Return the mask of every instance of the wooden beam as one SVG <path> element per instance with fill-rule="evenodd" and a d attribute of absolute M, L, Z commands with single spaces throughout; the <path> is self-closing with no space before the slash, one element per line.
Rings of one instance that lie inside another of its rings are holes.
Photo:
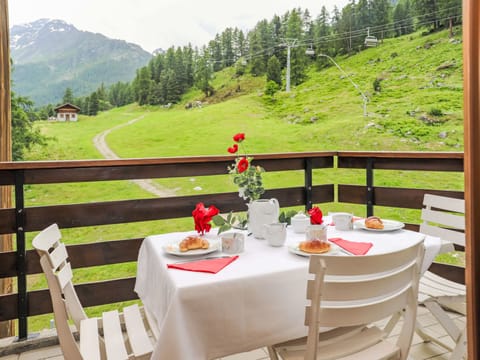
<path fill-rule="evenodd" d="M 480 221 L 480 174 L 480 49 L 480 28 L 478 20 L 480 16 L 480 3 L 476 0 L 463 0 L 463 29 L 464 97 L 464 143 L 465 155 L 464 159 L 466 214 L 466 274 L 467 296 L 467 323 L 468 359 L 480 359 L 480 284 L 475 280 L 480 279 Z"/>
<path fill-rule="evenodd" d="M 0 161 L 12 161 L 11 131 L 11 106 L 10 83 L 10 69 L 9 36 L 8 5 L 8 0 L 0 0 Z M 11 186 L 0 186 L 0 208 L 10 208 L 12 203 L 11 190 Z M 14 335 L 14 321 L 0 322 L 0 338 Z M 0 252 L 8 251 L 12 251 L 12 237 L 9 233 L 8 235 L 0 235 Z M 12 278 L 0 279 L 0 294 L 13 293 Z"/>

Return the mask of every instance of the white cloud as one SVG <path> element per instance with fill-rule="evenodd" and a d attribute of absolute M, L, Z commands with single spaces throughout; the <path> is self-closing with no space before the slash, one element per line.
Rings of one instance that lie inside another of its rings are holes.
<path fill-rule="evenodd" d="M 190 43 L 195 46 L 202 46 L 227 27 L 245 29 L 251 29 L 259 21 L 266 18 L 270 20 L 274 14 L 281 15 L 294 8 L 308 9 L 313 17 L 319 14 L 323 4 L 330 12 L 335 4 L 341 9 L 348 0 L 302 0 L 243 0 L 237 1 L 223 0 L 62 0 L 9 0 L 10 26 L 33 21 L 42 18 L 51 18 L 64 20 L 83 30 L 101 33 L 112 38 L 121 39 L 138 44 L 149 51 L 159 48 L 167 49 L 172 46 L 182 46 Z"/>

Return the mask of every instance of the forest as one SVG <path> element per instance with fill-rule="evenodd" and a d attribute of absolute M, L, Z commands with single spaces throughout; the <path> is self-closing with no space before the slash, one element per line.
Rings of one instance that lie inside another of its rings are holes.
<path fill-rule="evenodd" d="M 269 88 L 280 89 L 284 81 L 283 73 L 287 65 L 287 54 L 290 49 L 290 78 L 292 86 L 304 82 L 306 69 L 313 64 L 320 68 L 332 65 L 327 58 L 317 56 L 322 53 L 331 57 L 358 53 L 365 48 L 364 42 L 367 35 L 373 36 L 381 43 L 383 39 L 409 34 L 420 29 L 431 32 L 446 28 L 452 28 L 461 22 L 462 4 L 461 0 L 400 0 L 393 6 L 391 0 L 352 0 L 342 9 L 334 8 L 330 14 L 323 5 L 320 14 L 313 16 L 308 9 L 297 8 L 280 15 L 274 15 L 270 20 L 264 19 L 258 22 L 254 28 L 246 32 L 236 28 L 227 28 L 199 49 L 190 45 L 179 47 L 172 47 L 152 59 L 147 66 L 138 69 L 135 79 L 130 83 L 117 83 L 106 89 L 102 86 L 95 92 L 77 102 L 86 114 L 92 115 L 109 107 L 121 106 L 135 101 L 142 105 L 163 105 L 180 102 L 181 96 L 193 85 L 202 90 L 206 98 L 215 92 L 210 83 L 213 73 L 234 65 L 237 75 L 249 73 L 255 76 L 266 76 L 266 83 L 271 82 Z"/>
<path fill-rule="evenodd" d="M 326 56 L 332 57 L 353 55 L 365 49 L 365 38 L 372 35 L 381 47 L 382 39 L 406 35 L 419 30 L 429 33 L 444 29 L 451 29 L 462 22 L 462 0 L 399 0 L 392 5 L 392 0 L 352 0 L 340 10 L 336 6 L 330 14 L 324 5 L 319 15 L 313 16 L 308 9 L 297 8 L 271 18 L 260 20 L 250 31 L 243 31 L 237 28 L 226 28 L 206 44 L 199 48 L 191 45 L 172 47 L 152 58 L 146 66 L 138 69 L 132 82 L 119 82 L 108 87 L 102 84 L 88 96 L 75 97 L 71 89 L 67 88 L 61 103 L 71 102 L 80 107 L 83 114 L 93 116 L 102 111 L 136 102 L 140 105 L 161 105 L 166 106 L 180 102 L 182 95 L 192 87 L 200 89 L 206 99 L 216 91 L 210 83 L 214 73 L 228 67 L 235 67 L 236 77 L 247 73 L 256 76 L 266 76 L 265 92 L 272 94 L 284 87 L 286 67 L 289 62 L 290 81 L 293 86 L 300 84 L 305 80 L 307 69 L 311 66 L 321 69 L 332 65 Z M 28 99 L 17 97 L 13 99 L 29 106 L 16 106 L 18 112 L 27 111 L 29 120 L 45 119 L 53 115 L 54 104 L 33 111 Z M 21 145 L 16 159 L 21 159 Z M 30 142 L 35 141 L 38 134 L 34 135 Z"/>

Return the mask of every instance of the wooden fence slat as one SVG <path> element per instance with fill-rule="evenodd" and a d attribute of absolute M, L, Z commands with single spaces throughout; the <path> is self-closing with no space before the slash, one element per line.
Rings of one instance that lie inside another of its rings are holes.
<path fill-rule="evenodd" d="M 203 158 L 189 158 L 190 160 L 175 158 L 156 159 L 156 163 L 152 164 L 153 159 L 140 159 L 127 161 L 121 160 L 103 160 L 68 162 L 46 162 L 24 163 L 25 173 L 25 184 L 44 184 L 95 181 L 107 181 L 137 179 L 146 179 L 218 175 L 227 175 L 227 167 L 233 163 L 233 157 L 205 157 Z M 313 168 L 333 168 L 333 155 L 326 153 L 297 153 L 295 154 L 286 154 L 254 155 L 256 164 L 262 166 L 268 171 L 279 171 L 304 170 L 304 163 L 306 158 L 312 158 Z M 0 184 L 11 185 L 15 182 L 10 163 L 0 163 Z"/>
<path fill-rule="evenodd" d="M 25 231 L 38 231 L 56 222 L 60 228 L 66 228 L 135 222 L 186 217 L 190 217 L 192 211 L 198 202 L 210 203 L 213 197 L 216 205 L 223 212 L 236 211 L 247 211 L 244 201 L 236 193 L 213 194 L 165 198 L 128 200 L 67 205 L 44 206 L 25 208 Z M 305 205 L 304 187 L 268 190 L 263 197 L 269 198 L 274 197 L 278 199 L 282 207 Z M 334 200 L 334 185 L 318 185 L 313 188 L 315 202 L 329 202 Z M 0 227 L 0 232 L 11 229 Z"/>
<path fill-rule="evenodd" d="M 133 290 L 135 282 L 135 277 L 126 278 L 75 285 L 76 291 L 83 306 L 87 307 L 139 299 Z M 48 289 L 30 291 L 28 294 L 28 316 L 33 316 L 45 314 L 53 312 L 50 295 Z M 17 319 L 17 310 L 18 294 L 14 294 L 4 295 L 0 296 L 0 321 Z"/>
<path fill-rule="evenodd" d="M 427 159 L 418 158 L 413 156 L 408 158 L 374 158 L 374 169 L 393 170 L 431 171 L 454 171 L 463 172 L 463 159 L 437 159 L 433 158 Z M 367 162 L 367 158 L 349 157 L 344 157 L 338 156 L 338 168 L 365 169 Z"/>
<path fill-rule="evenodd" d="M 374 187 L 374 205 L 379 206 L 385 206 L 399 208 L 421 209 L 423 205 L 423 197 L 425 193 L 447 196 L 457 198 L 463 198 L 463 192 L 457 191 L 438 190 L 426 189 L 393 188 L 381 187 Z M 338 187 L 338 201 L 344 203 L 365 204 L 365 200 L 367 196 L 366 186 L 361 185 L 352 185 L 340 184 Z"/>
<path fill-rule="evenodd" d="M 70 261 L 73 268 L 80 268 L 114 264 L 137 261 L 138 251 L 144 238 L 136 238 L 134 239 L 116 240 L 67 246 Z M 16 263 L 16 253 L 12 251 L 8 252 L 0 253 L 0 264 L 2 264 L 2 271 L 0 274 L 0 278 L 15 277 L 17 272 Z M 27 266 L 26 271 L 27 275 L 42 273 L 39 261 L 38 255 L 35 250 L 28 250 L 26 256 L 26 262 Z"/>

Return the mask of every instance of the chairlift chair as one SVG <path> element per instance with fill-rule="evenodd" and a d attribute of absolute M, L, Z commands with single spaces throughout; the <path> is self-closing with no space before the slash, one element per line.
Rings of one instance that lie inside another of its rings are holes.
<path fill-rule="evenodd" d="M 378 44 L 378 39 L 374 36 L 368 36 L 365 38 L 364 45 L 367 47 L 376 47 Z"/>
<path fill-rule="evenodd" d="M 308 47 L 305 52 L 306 55 L 310 55 L 311 56 L 315 55 L 315 52 L 311 44 L 309 49 Z"/>

